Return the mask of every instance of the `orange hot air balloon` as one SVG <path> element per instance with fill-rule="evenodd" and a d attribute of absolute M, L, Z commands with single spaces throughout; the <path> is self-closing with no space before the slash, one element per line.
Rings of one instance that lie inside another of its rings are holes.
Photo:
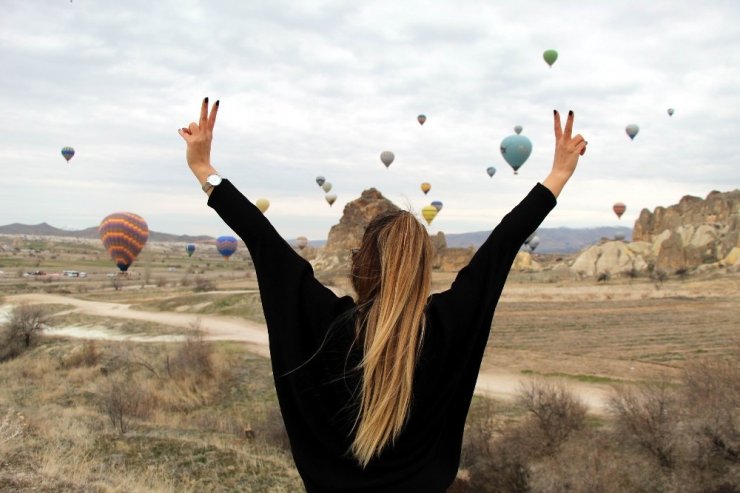
<path fill-rule="evenodd" d="M 431 188 L 431 184 L 427 182 L 423 182 L 420 187 L 421 189 L 425 195 L 429 192 Z"/>
<path fill-rule="evenodd" d="M 118 212 L 106 216 L 102 221 L 99 227 L 101 241 L 120 271 L 125 272 L 135 260 L 143 248 L 149 236 L 148 226 L 145 220 L 139 215 L 127 212 Z"/>
<path fill-rule="evenodd" d="M 626 206 L 624 203 L 618 202 L 613 205 L 613 210 L 617 217 L 621 219 L 621 217 L 624 213 L 626 210 Z"/>

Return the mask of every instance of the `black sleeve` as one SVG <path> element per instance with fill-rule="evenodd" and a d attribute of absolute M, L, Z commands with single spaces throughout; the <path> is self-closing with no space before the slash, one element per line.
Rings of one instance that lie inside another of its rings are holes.
<path fill-rule="evenodd" d="M 555 197 L 549 189 L 538 183 L 516 207 L 506 215 L 475 254 L 467 266 L 461 269 L 449 290 L 431 296 L 429 308 L 435 311 L 435 315 L 446 321 L 445 325 L 452 331 L 451 338 L 467 343 L 476 338 L 487 340 L 495 308 L 516 255 L 524 241 L 540 224 L 556 204 Z"/>
<path fill-rule="evenodd" d="M 245 243 L 251 255 L 256 271 L 263 308 L 269 334 L 271 352 L 287 351 L 300 358 L 298 347 L 308 345 L 310 351 L 315 349 L 315 340 L 321 342 L 328 327 L 334 318 L 338 297 L 315 278 L 311 264 L 297 254 L 293 249 L 278 233 L 262 213 L 226 179 L 211 192 L 208 204 Z"/>

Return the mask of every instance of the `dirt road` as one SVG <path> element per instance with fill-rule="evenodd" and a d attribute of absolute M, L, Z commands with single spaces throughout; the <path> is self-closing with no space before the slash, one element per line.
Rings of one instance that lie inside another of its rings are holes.
<path fill-rule="evenodd" d="M 127 304 L 82 300 L 65 296 L 39 293 L 7 296 L 5 308 L 22 303 L 70 305 L 74 307 L 64 313 L 78 313 L 103 317 L 119 318 L 146 321 L 187 329 L 199 322 L 206 332 L 205 338 L 211 340 L 239 341 L 245 343 L 251 351 L 266 357 L 270 356 L 266 326 L 241 318 L 184 313 L 143 311 L 133 309 Z M 518 393 L 524 377 L 515 373 L 509 373 L 488 370 L 480 372 L 475 393 L 498 399 L 513 400 Z M 72 337 L 117 340 L 128 340 L 140 342 L 161 342 L 167 340 L 177 340 L 171 336 L 148 336 L 123 335 L 101 329 L 90 329 L 79 328 L 70 330 L 58 329 L 51 333 Z M 596 385 L 568 382 L 568 386 L 594 413 L 603 414 L 606 410 L 608 388 Z"/>

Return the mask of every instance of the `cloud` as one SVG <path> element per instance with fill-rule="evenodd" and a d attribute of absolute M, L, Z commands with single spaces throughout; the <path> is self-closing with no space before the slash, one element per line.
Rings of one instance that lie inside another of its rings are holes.
<path fill-rule="evenodd" d="M 81 228 L 96 224 L 106 214 L 125 206 L 145 216 L 154 229 L 175 233 L 218 234 L 224 227 L 208 208 L 184 161 L 184 145 L 175 131 L 197 117 L 199 99 L 206 95 L 222 101 L 213 149 L 214 165 L 249 197 L 267 196 L 273 205 L 267 215 L 285 237 L 323 238 L 341 214 L 342 205 L 372 185 L 396 202 L 420 210 L 427 200 L 441 199 L 446 205 L 433 225 L 449 233 L 489 229 L 547 173 L 553 156 L 552 108 L 576 110 L 576 128 L 589 139 L 589 150 L 545 225 L 576 226 L 615 225 L 611 204 L 619 199 L 629 205 L 621 223 L 630 225 L 642 208 L 675 203 L 684 195 L 736 188 L 740 182 L 738 109 L 740 105 L 740 6 L 733 2 L 711 1 L 698 10 L 693 2 L 598 2 L 558 5 L 543 0 L 514 3 L 448 2 L 264 2 L 132 1 L 106 2 L 10 1 L 0 19 L 0 58 L 10 70 L 0 80 L 0 145 L 4 159 L 0 181 L 0 222 L 43 222 Z M 535 149 L 517 177 L 499 156 L 499 143 L 519 123 Z M 313 179 L 320 173 L 332 182 L 340 200 L 330 209 Z M 540 58 L 546 48 L 557 48 L 561 56 L 551 69 Z M 379 153 L 390 148 L 398 158 L 388 170 L 380 163 Z M 58 152 L 62 146 L 73 145 L 78 153 L 68 166 Z M 625 124 L 638 122 L 641 133 L 631 142 L 624 133 Z M 433 183 L 427 198 L 418 189 L 421 180 Z M 423 111 L 429 119 L 422 128 L 414 119 Z M 484 172 L 491 164 L 499 170 L 492 180 Z M 666 108 L 676 107 L 675 117 L 668 118 Z"/>

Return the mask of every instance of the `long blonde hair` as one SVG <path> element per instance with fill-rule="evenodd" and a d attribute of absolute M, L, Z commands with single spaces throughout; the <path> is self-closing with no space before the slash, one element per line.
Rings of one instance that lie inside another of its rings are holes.
<path fill-rule="evenodd" d="M 394 211 L 377 216 L 366 229 L 360 250 L 353 254 L 352 283 L 357 293 L 358 316 L 356 322 L 356 334 L 364 349 L 363 357 L 358 367 L 362 372 L 362 381 L 354 439 L 350 450 L 363 468 L 388 445 L 397 439 L 404 426 L 410 411 L 415 370 L 424 335 L 425 305 L 431 289 L 431 267 L 433 251 L 430 239 L 424 227 L 410 212 Z"/>

